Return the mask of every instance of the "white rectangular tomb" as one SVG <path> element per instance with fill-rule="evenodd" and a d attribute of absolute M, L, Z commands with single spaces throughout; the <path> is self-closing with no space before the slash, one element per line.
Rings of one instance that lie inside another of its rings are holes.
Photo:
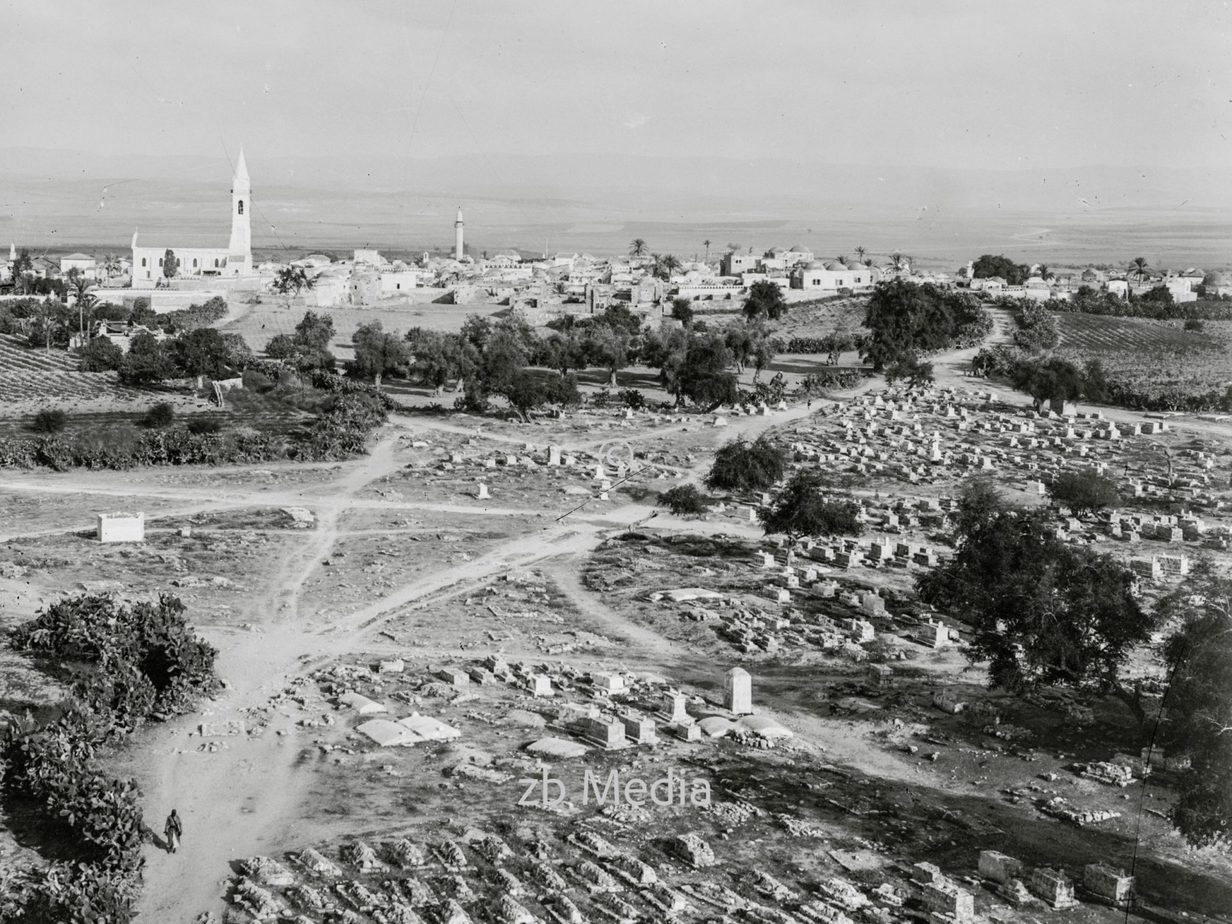
<path fill-rule="evenodd" d="M 139 542 L 144 541 L 144 513 L 135 513 L 117 512 L 108 514 L 98 514 L 97 519 L 97 539 L 101 542 Z"/>

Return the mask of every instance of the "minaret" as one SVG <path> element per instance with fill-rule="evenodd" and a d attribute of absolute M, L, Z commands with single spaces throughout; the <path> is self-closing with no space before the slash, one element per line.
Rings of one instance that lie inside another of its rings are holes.
<path fill-rule="evenodd" d="M 252 266 L 250 214 L 251 210 L 251 193 L 250 180 L 242 147 L 241 148 L 233 180 L 232 193 L 232 221 L 230 241 L 228 253 L 228 270 L 230 274 L 240 275 L 252 273 Z"/>
<path fill-rule="evenodd" d="M 461 206 L 459 206 L 455 223 L 455 259 L 461 261 L 464 255 L 464 224 Z"/>

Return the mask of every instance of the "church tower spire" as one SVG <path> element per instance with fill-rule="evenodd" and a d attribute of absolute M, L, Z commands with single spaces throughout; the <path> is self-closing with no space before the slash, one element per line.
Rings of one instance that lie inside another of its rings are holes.
<path fill-rule="evenodd" d="M 251 234 L 250 218 L 251 210 L 251 189 L 250 180 L 243 150 L 241 147 L 234 175 L 232 189 L 232 221 L 230 241 L 228 252 L 228 273 L 234 275 L 245 275 L 252 272 Z"/>
<path fill-rule="evenodd" d="M 455 223 L 455 260 L 461 261 L 464 255 L 464 224 L 461 205 L 459 206 Z"/>

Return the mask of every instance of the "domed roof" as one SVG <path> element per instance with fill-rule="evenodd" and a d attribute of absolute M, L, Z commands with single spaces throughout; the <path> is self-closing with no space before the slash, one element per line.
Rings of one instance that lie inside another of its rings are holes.
<path fill-rule="evenodd" d="M 848 268 L 840 262 L 836 261 L 832 261 L 825 264 L 825 269 L 832 271 L 844 271 Z"/>
<path fill-rule="evenodd" d="M 826 268 L 825 264 L 822 261 L 814 260 L 807 263 L 805 268 L 812 270 L 821 270 Z"/>
<path fill-rule="evenodd" d="M 1227 286 L 1232 286 L 1232 273 L 1225 271 L 1217 271 L 1206 274 L 1203 279 L 1204 285 Z"/>

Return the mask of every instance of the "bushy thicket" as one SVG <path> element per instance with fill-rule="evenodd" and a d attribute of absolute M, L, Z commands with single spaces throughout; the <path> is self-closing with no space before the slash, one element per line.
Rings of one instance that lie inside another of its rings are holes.
<path fill-rule="evenodd" d="M 141 846 L 144 823 L 135 782 L 111 778 L 96 766 L 94 756 L 97 745 L 125 738 L 152 717 L 185 712 L 217 687 L 214 663 L 217 652 L 189 629 L 180 600 L 164 595 L 157 602 L 123 603 L 112 596 L 87 594 L 61 600 L 9 633 L 8 645 L 45 661 L 55 673 L 72 679 L 72 697 L 60 719 L 41 728 L 10 728 L 0 752 L 0 779 L 5 797 L 29 800 L 40 805 L 49 822 L 66 827 L 79 856 L 44 868 L 15 870 L 0 881 L 0 920 L 22 922 L 122 923 L 130 920 L 143 865 Z"/>
<path fill-rule="evenodd" d="M 787 467 L 787 455 L 784 448 L 763 436 L 752 442 L 739 439 L 728 443 L 716 451 L 714 461 L 706 479 L 706 485 L 711 488 L 739 492 L 764 491 L 783 478 Z"/>
<path fill-rule="evenodd" d="M 1054 313 L 1039 304 L 1022 304 L 1015 312 L 1015 320 L 1017 327 L 1012 339 L 1015 345 L 1029 352 L 1038 352 L 1056 347 L 1060 341 L 1060 332 Z"/>
<path fill-rule="evenodd" d="M 993 319 L 971 295 L 947 290 L 931 284 L 918 285 L 898 279 L 876 285 L 866 309 L 865 325 L 870 331 L 862 347 L 864 358 L 879 372 L 903 359 L 920 358 L 938 350 L 978 345 L 992 331 Z"/>
<path fill-rule="evenodd" d="M 191 305 L 187 308 L 172 311 L 159 315 L 157 321 L 159 326 L 168 333 L 185 332 L 208 327 L 224 317 L 227 312 L 227 304 L 223 298 L 215 296 L 202 305 Z"/>
<path fill-rule="evenodd" d="M 325 461 L 347 459 L 363 453 L 367 436 L 387 420 L 388 410 L 395 405 L 390 398 L 371 386 L 328 371 L 295 372 L 280 363 L 268 360 L 254 363 L 251 370 L 271 383 L 311 385 L 320 408 L 317 418 L 306 430 L 285 436 L 245 429 L 220 432 L 189 424 L 122 436 L 109 435 L 105 438 L 89 432 L 0 441 L 0 467 L 30 468 L 44 466 L 61 472 L 75 468 L 126 469 L 147 465 L 230 464 L 252 464 L 286 459 Z"/>
<path fill-rule="evenodd" d="M 842 353 L 851 350 L 863 350 L 865 343 L 865 335 L 837 332 L 818 337 L 797 336 L 786 339 L 774 338 L 773 342 L 776 353 L 800 354 L 809 355 Z"/>
<path fill-rule="evenodd" d="M 844 389 L 852 388 L 859 384 L 861 380 L 867 376 L 866 372 L 860 369 L 833 369 L 810 373 L 802 380 L 799 388 L 804 394 L 809 395 L 817 394 L 827 390 Z"/>

